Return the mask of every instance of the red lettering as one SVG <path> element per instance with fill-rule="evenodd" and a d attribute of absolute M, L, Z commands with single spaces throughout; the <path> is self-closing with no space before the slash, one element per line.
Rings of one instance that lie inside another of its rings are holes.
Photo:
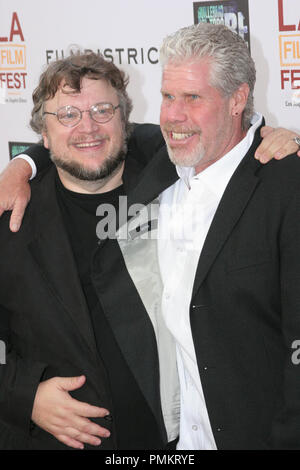
<path fill-rule="evenodd" d="M 26 88 L 26 81 L 27 73 L 0 73 L 0 88 L 2 88 L 6 85 L 7 89 L 20 89 L 22 86 L 25 90 Z"/>
<path fill-rule="evenodd" d="M 14 85 L 12 84 L 13 78 L 12 76 L 14 75 L 11 73 L 7 73 L 7 81 L 6 79 L 7 84 L 7 88 L 10 89 L 14 88 Z"/>
<path fill-rule="evenodd" d="M 279 31 L 296 31 L 296 25 L 284 25 L 283 10 L 283 0 L 278 0 L 278 7 L 279 25 Z M 300 26 L 300 23 L 299 24 Z M 299 30 L 299 27 L 298 28 Z"/>
<path fill-rule="evenodd" d="M 19 89 L 21 85 L 21 83 L 19 77 L 19 73 L 15 73 L 14 75 L 15 81 L 15 89 Z"/>
<path fill-rule="evenodd" d="M 300 74 L 300 70 L 291 70 L 291 79 L 292 89 L 300 89 Z M 299 84 L 297 87 L 295 84 L 296 81 L 299 82 Z M 298 73 L 298 77 L 297 75 Z"/>
<path fill-rule="evenodd" d="M 24 41 L 24 37 L 23 35 L 21 26 L 19 21 L 18 16 L 16 12 L 14 12 L 12 17 L 12 21 L 10 35 L 9 41 L 12 42 L 14 36 L 20 36 L 21 41 L 25 42 Z"/>
<path fill-rule="evenodd" d="M 281 70 L 281 88 L 282 90 L 285 89 L 285 82 L 289 82 L 289 78 L 285 77 L 285 74 L 289 74 L 291 72 L 288 70 Z"/>
<path fill-rule="evenodd" d="M 25 78 L 27 75 L 27 73 L 22 73 L 20 74 L 23 79 L 23 87 L 25 90 L 26 87 Z"/>
<path fill-rule="evenodd" d="M 300 89 L 300 73 L 300 69 L 293 69 L 289 70 L 281 70 L 281 89 L 285 89 L 286 88 L 285 83 L 286 82 L 290 83 L 290 88 L 294 90 L 296 89 Z M 296 84 L 297 81 L 299 84 Z"/>

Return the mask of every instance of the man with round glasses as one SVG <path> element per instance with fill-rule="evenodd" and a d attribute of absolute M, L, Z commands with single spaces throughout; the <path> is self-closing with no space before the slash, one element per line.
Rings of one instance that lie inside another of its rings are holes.
<path fill-rule="evenodd" d="M 110 239 L 108 252 L 97 250 L 96 225 L 98 221 L 96 214 L 98 205 L 109 204 L 118 209 L 120 196 L 128 195 L 128 206 L 134 202 L 143 168 L 155 153 L 162 158 L 162 165 L 150 185 L 153 192 L 166 165 L 169 174 L 165 185 L 171 184 L 178 178 L 175 169 L 166 159 L 162 136 L 157 126 L 139 125 L 130 136 L 131 127 L 128 120 L 131 107 L 124 76 L 113 64 L 94 54 L 76 56 L 52 63 L 43 74 L 33 95 L 32 128 L 41 135 L 55 165 L 32 182 L 32 198 L 20 231 L 12 235 L 8 228 L 8 214 L 1 221 L 1 245 L 6 250 L 1 255 L 0 281 L 2 286 L 0 336 L 7 344 L 7 364 L 0 371 L 0 448 L 57 449 L 66 447 L 112 449 L 154 449 L 163 448 L 178 437 L 179 411 L 179 392 L 174 342 L 162 319 L 159 306 L 161 286 L 138 267 L 147 265 L 150 275 L 156 259 L 156 242 L 150 243 L 150 255 L 143 251 L 139 236 L 156 226 L 142 223 L 128 227 L 128 240 Z M 139 279 L 135 284 L 125 270 L 129 267 Z M 147 296 L 131 296 L 133 288 Z M 148 201 L 146 191 L 142 200 Z"/>
<path fill-rule="evenodd" d="M 102 124 L 106 123 L 112 118 L 114 114 L 116 109 L 120 107 L 120 105 L 114 106 L 110 103 L 98 103 L 91 106 L 89 110 L 82 111 L 74 106 L 68 105 L 58 109 L 56 113 L 46 112 L 46 111 L 42 114 L 44 115 L 48 114 L 56 116 L 59 122 L 67 127 L 73 127 L 77 125 L 80 121 L 84 112 L 89 112 L 90 118 Z"/>
<path fill-rule="evenodd" d="M 45 128 L 42 132 L 45 147 L 50 149 L 52 161 L 56 164 L 60 178 L 64 184 L 66 179 L 72 181 L 69 189 L 74 190 L 73 184 L 79 189 L 77 178 L 81 181 L 84 176 L 87 186 L 92 186 L 92 192 L 96 192 L 105 182 L 107 177 L 111 177 L 112 173 L 121 181 L 124 160 L 126 152 L 124 127 L 121 121 L 117 94 L 113 88 L 103 81 L 83 77 L 81 85 L 80 94 L 73 92 L 67 84 L 62 84 L 54 97 L 46 102 L 42 116 Z M 94 103 L 98 96 L 106 96 L 108 101 L 99 105 Z"/>

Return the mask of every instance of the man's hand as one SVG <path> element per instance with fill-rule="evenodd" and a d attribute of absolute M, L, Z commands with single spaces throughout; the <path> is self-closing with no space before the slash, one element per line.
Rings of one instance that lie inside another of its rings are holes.
<path fill-rule="evenodd" d="M 14 232 L 18 231 L 20 227 L 25 209 L 30 199 L 31 192 L 28 181 L 31 176 L 32 172 L 30 165 L 24 160 L 20 159 L 16 159 L 11 161 L 5 169 L 0 175 L 0 217 L 4 211 L 13 210 L 10 219 L 10 230 Z"/>
<path fill-rule="evenodd" d="M 300 151 L 299 146 L 292 139 L 300 136 L 296 133 L 283 128 L 277 128 L 275 129 L 271 127 L 265 126 L 261 130 L 261 137 L 263 137 L 263 140 L 260 145 L 256 150 L 255 157 L 262 163 L 266 163 L 272 159 L 281 159 L 290 154 L 297 152 L 300 158 Z"/>
<path fill-rule="evenodd" d="M 68 392 L 80 388 L 85 382 L 85 376 L 77 377 L 55 377 L 40 383 L 37 390 L 34 402 L 31 420 L 40 427 L 68 446 L 79 449 L 84 449 L 83 443 L 87 443 L 96 446 L 100 444 L 101 440 L 96 436 L 105 437 L 109 437 L 110 433 L 108 430 L 92 422 L 88 417 L 104 417 L 109 415 L 109 410 L 91 405 L 72 398 Z"/>

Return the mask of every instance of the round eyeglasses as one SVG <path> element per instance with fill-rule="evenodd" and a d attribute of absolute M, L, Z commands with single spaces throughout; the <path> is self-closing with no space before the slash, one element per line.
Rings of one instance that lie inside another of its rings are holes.
<path fill-rule="evenodd" d="M 68 105 L 60 108 L 55 112 L 43 112 L 43 116 L 46 114 L 55 115 L 60 123 L 67 127 L 74 127 L 81 121 L 83 112 L 88 112 L 91 118 L 96 122 L 101 123 L 105 123 L 109 121 L 113 118 L 116 109 L 120 107 L 120 105 L 113 106 L 115 105 L 108 103 L 101 102 L 91 106 L 88 110 L 82 111 L 76 107 Z"/>

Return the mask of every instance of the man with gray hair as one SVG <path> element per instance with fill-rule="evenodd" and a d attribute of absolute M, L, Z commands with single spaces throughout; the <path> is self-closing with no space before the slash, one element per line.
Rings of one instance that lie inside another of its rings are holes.
<path fill-rule="evenodd" d="M 181 394 L 181 412 L 179 449 L 235 449 L 300 448 L 299 437 L 300 421 L 299 368 L 291 361 L 294 341 L 300 338 L 300 164 L 295 155 L 280 162 L 273 161 L 264 167 L 252 157 L 260 141 L 259 129 L 263 122 L 259 115 L 252 121 L 255 66 L 244 40 L 222 25 L 200 24 L 181 29 L 164 40 L 161 51 L 163 69 L 160 123 L 171 161 L 176 165 L 179 180 L 161 194 L 158 244 L 159 264 L 164 285 L 162 311 L 167 326 L 175 339 Z"/>

